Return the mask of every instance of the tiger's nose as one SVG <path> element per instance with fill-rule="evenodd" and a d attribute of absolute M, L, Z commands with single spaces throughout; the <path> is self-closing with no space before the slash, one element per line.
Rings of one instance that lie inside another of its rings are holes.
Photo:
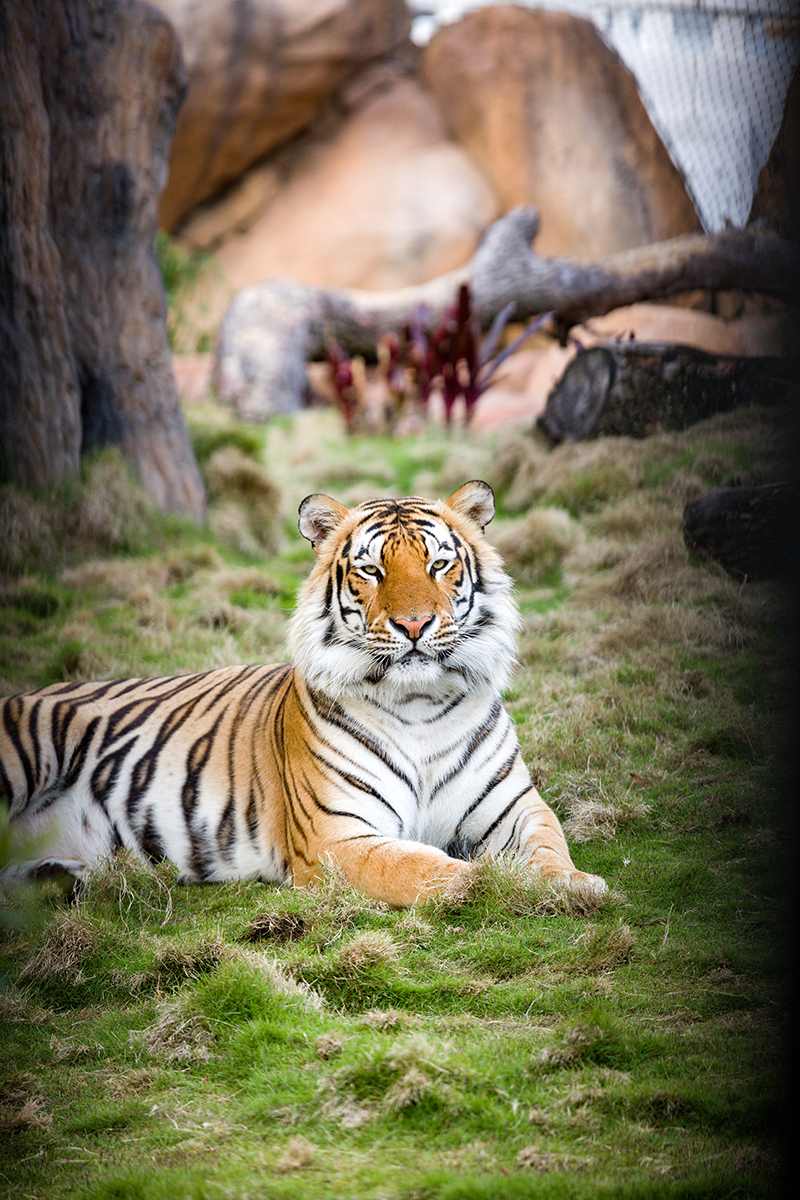
<path fill-rule="evenodd" d="M 430 614 L 417 619 L 395 618 L 390 618 L 391 624 L 396 627 L 402 629 L 412 641 L 417 641 L 423 632 L 434 619 L 434 615 Z"/>

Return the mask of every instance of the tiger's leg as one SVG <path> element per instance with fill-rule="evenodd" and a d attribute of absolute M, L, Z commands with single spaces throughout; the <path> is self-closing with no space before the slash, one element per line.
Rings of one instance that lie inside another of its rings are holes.
<path fill-rule="evenodd" d="M 316 863 L 294 862 L 292 868 L 293 886 L 303 886 L 313 883 L 321 875 L 320 864 L 336 866 L 351 884 L 366 895 L 396 907 L 407 907 L 445 891 L 449 883 L 467 868 L 466 862 L 449 857 L 444 851 L 419 842 L 362 834 L 359 829 L 352 836 L 340 835 L 322 850 Z"/>
<path fill-rule="evenodd" d="M 482 798 L 481 804 L 468 811 L 457 829 L 457 836 L 473 847 L 477 854 L 512 855 L 526 861 L 545 879 L 565 885 L 569 888 L 598 895 L 608 890 L 602 877 L 579 871 L 572 860 L 560 821 L 532 784 L 522 758 L 518 754 L 513 770 L 506 775 L 501 784 Z"/>

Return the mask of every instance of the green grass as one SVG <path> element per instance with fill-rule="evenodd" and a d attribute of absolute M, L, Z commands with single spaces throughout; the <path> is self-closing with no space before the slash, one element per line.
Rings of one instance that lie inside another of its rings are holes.
<path fill-rule="evenodd" d="M 534 439 L 510 433 L 490 442 L 434 430 L 417 439 L 346 439 L 334 415 L 316 412 L 254 432 L 213 408 L 189 415 L 204 469 L 231 447 L 279 490 L 268 553 L 231 531 L 231 503 L 253 527 L 252 499 L 217 475 L 216 505 L 226 506 L 228 535 L 162 519 L 126 484 L 124 470 L 106 456 L 66 498 L 0 495 L 11 521 L 0 587 L 0 685 L 4 694 L 67 678 L 146 674 L 283 658 L 287 615 L 313 554 L 296 532 L 296 505 L 310 491 L 327 491 L 348 504 L 379 492 L 445 495 L 467 477 L 484 477 L 498 489 L 501 513 L 490 531 L 517 572 L 524 621 L 518 672 L 508 702 L 535 778 L 565 824 L 578 866 L 605 875 L 612 889 L 604 905 L 587 910 L 536 886 L 511 864 L 486 864 L 460 896 L 401 913 L 365 899 L 331 874 L 316 892 L 280 890 L 250 882 L 182 889 L 169 866 L 148 874 L 123 857 L 70 901 L 54 884 L 1 908 L 0 1180 L 7 1195 L 56 1198 L 470 1200 L 485 1198 L 676 1200 L 773 1197 L 781 1191 L 782 1138 L 789 1102 L 786 1061 L 788 903 L 792 842 L 782 777 L 790 675 L 778 591 L 769 584 L 741 585 L 687 558 L 679 536 L 684 499 L 739 472 L 754 480 L 775 474 L 780 436 L 764 413 L 730 415 L 679 435 L 544 450 Z"/>

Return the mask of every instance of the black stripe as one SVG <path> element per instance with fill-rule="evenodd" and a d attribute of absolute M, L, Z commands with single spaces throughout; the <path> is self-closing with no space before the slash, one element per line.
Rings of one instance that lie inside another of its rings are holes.
<path fill-rule="evenodd" d="M 66 744 L 67 734 L 73 722 L 77 716 L 77 707 L 72 701 L 62 700 L 54 703 L 51 714 L 51 740 L 57 757 L 57 774 L 59 778 L 63 775 L 66 752 Z"/>
<path fill-rule="evenodd" d="M 498 718 L 502 710 L 501 702 L 496 698 L 489 713 L 482 724 L 474 731 L 463 751 L 457 764 L 435 784 L 430 793 L 432 799 L 443 787 L 464 770 L 476 749 L 481 745 L 496 727 Z"/>
<path fill-rule="evenodd" d="M 216 831 L 216 841 L 217 847 L 221 854 L 230 861 L 231 849 L 236 837 L 234 795 L 230 793 Z"/>
<path fill-rule="evenodd" d="M 530 784 L 519 792 L 492 823 L 479 839 L 474 844 L 479 845 L 485 843 L 492 833 L 501 823 L 518 801 L 530 791 Z"/>
<path fill-rule="evenodd" d="M 16 751 L 19 758 L 25 775 L 27 795 L 30 799 L 34 792 L 34 775 L 29 757 L 23 747 L 19 732 L 20 723 L 26 712 L 23 697 L 11 697 L 3 704 L 3 724 L 10 741 Z"/>
<path fill-rule="evenodd" d="M 510 773 L 517 757 L 518 751 L 516 746 L 510 756 L 505 760 L 500 768 L 481 794 L 470 804 L 459 822 L 453 837 L 457 839 L 465 822 L 480 804 L 487 798 L 497 785 L 505 779 Z M 529 790 L 530 783 L 525 790 Z"/>
<path fill-rule="evenodd" d="M 311 755 L 317 762 L 322 764 L 346 783 L 360 791 L 374 798 L 386 807 L 397 820 L 399 827 L 402 831 L 402 821 L 398 813 L 388 801 L 374 788 L 356 776 L 338 767 L 314 750 L 309 747 Z M 315 797 L 316 802 L 321 809 L 330 815 L 345 816 L 356 815 L 345 811 L 331 809 L 324 805 Z M 375 828 L 370 821 L 364 821 L 371 826 Z"/>
<path fill-rule="evenodd" d="M 91 747 L 91 742 L 100 723 L 100 716 L 95 716 L 87 725 L 79 742 L 76 751 L 69 763 L 63 783 L 63 790 L 66 790 L 76 782 L 82 771 Z"/>
<path fill-rule="evenodd" d="M 501 854 L 508 850 L 515 840 L 518 840 L 518 830 L 520 823 L 524 821 L 526 813 L 523 811 L 516 819 L 512 828 L 511 834 L 504 844 L 500 849 L 499 853 Z"/>
<path fill-rule="evenodd" d="M 189 749 L 186 761 L 186 774 L 181 791 L 181 803 L 187 826 L 190 826 L 190 819 L 193 814 L 199 790 L 201 776 L 212 752 L 216 736 L 225 714 L 224 708 L 212 726 L 193 742 Z"/>
<path fill-rule="evenodd" d="M 139 843 L 143 852 L 153 862 L 157 863 L 165 860 L 168 856 L 162 842 L 154 820 L 154 809 L 152 806 L 147 812 L 145 824 L 139 835 Z M 118 832 L 115 828 L 118 837 Z"/>
<path fill-rule="evenodd" d="M 6 772 L 1 758 L 0 761 L 0 799 L 4 799 L 10 808 L 13 796 L 10 779 Z"/>
<path fill-rule="evenodd" d="M 324 723 L 332 725 L 340 729 L 369 751 L 381 762 L 416 795 L 416 790 L 411 780 L 387 755 L 381 743 L 367 731 L 350 720 L 339 704 L 307 686 L 307 691 L 317 717 Z M 313 729 L 313 724 L 309 722 Z"/>
<path fill-rule="evenodd" d="M 93 798 L 104 807 L 107 798 L 115 787 L 123 764 L 136 743 L 136 735 L 114 752 L 103 757 L 94 769 L 90 778 L 90 785 Z"/>

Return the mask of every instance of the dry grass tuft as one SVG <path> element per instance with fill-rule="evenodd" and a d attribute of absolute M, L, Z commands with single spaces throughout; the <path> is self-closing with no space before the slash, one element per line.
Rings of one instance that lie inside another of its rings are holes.
<path fill-rule="evenodd" d="M 571 842 L 584 843 L 599 839 L 609 840 L 615 837 L 619 829 L 634 824 L 649 813 L 649 805 L 630 797 L 623 797 L 616 801 L 608 801 L 603 794 L 601 780 L 597 775 L 587 772 L 580 772 L 569 776 L 560 795 L 559 806 L 566 814 L 562 823 L 567 840 Z"/>
<path fill-rule="evenodd" d="M 321 863 L 319 879 L 306 888 L 308 919 L 314 926 L 333 925 L 338 933 L 349 927 L 362 916 L 390 913 L 390 906 L 384 902 L 371 899 L 351 885 L 339 867 L 331 861 Z"/>
<path fill-rule="evenodd" d="M 584 955 L 584 970 L 592 973 L 601 972 L 630 961 L 636 946 L 636 935 L 627 924 L 620 922 L 612 926 L 601 926 L 591 923 L 576 936 L 575 942 L 581 949 Z"/>
<path fill-rule="evenodd" d="M 344 1130 L 356 1129 L 374 1119 L 377 1114 L 375 1108 L 371 1105 L 358 1101 L 349 1093 L 342 1093 L 334 1080 L 327 1078 L 320 1081 L 320 1090 L 326 1094 L 319 1113 L 323 1118 L 333 1121 Z"/>
<path fill-rule="evenodd" d="M 300 1000 L 310 1010 L 319 1012 L 325 1008 L 325 1002 L 322 996 L 312 987 L 297 979 L 277 962 L 248 947 L 234 947 L 229 957 L 244 963 L 263 981 L 274 991 L 291 999 Z"/>
<path fill-rule="evenodd" d="M 339 973 L 348 978 L 356 978 L 365 972 L 384 965 L 394 965 L 399 961 L 400 955 L 397 945 L 387 932 L 379 930 L 368 930 L 354 936 L 339 952 L 336 958 L 336 968 Z"/>
<path fill-rule="evenodd" d="M 326 1033 L 317 1038 L 315 1044 L 315 1049 L 318 1056 L 323 1059 L 328 1059 L 337 1055 L 342 1052 L 344 1046 L 344 1042 L 338 1035 L 331 1033 Z"/>
<path fill-rule="evenodd" d="M 141 920 L 159 918 L 163 926 L 171 920 L 173 911 L 173 890 L 176 884 L 178 871 L 175 865 L 165 862 L 150 866 L 126 850 L 120 850 L 111 858 L 89 873 L 81 883 L 81 904 L 96 903 L 102 906 L 114 903 L 121 915 L 133 914 Z"/>
<path fill-rule="evenodd" d="M 295 914 L 275 912 L 267 912 L 255 917 L 249 928 L 242 936 L 241 940 L 246 942 L 255 943 L 266 941 L 275 941 L 281 944 L 299 940 L 308 934 L 312 926 L 311 922 L 305 918 Z"/>
<path fill-rule="evenodd" d="M 178 1002 L 164 1005 L 159 1009 L 156 1023 L 144 1029 L 131 1031 L 129 1039 L 132 1046 L 141 1048 L 154 1057 L 168 1061 L 187 1064 L 210 1061 L 213 1057 L 212 1050 L 214 1035 L 207 1021 L 196 1013 L 187 1010 L 183 1002 Z"/>
<path fill-rule="evenodd" d="M 112 978 L 117 985 L 132 991 L 145 987 L 170 988 L 183 982 L 197 979 L 218 969 L 221 964 L 231 958 L 227 944 L 220 938 L 211 938 L 194 947 L 186 948 L 181 941 L 168 939 L 156 944 L 156 962 L 153 968 L 145 972 L 131 973 L 128 966 L 112 973 Z M 147 938 L 143 932 L 142 941 Z"/>
<path fill-rule="evenodd" d="M 621 562 L 602 578 L 589 581 L 580 588 L 577 598 L 586 603 L 598 604 L 611 599 L 627 603 L 677 601 L 696 595 L 698 590 L 707 588 L 707 573 L 689 565 L 687 553 L 678 532 L 637 542 Z"/>
<path fill-rule="evenodd" d="M 574 548 L 580 537 L 580 527 L 564 509 L 548 508 L 537 508 L 530 512 L 524 520 L 498 530 L 492 539 L 507 568 L 514 578 L 528 583 L 537 582 L 560 567 L 565 558 Z"/>
<path fill-rule="evenodd" d="M 393 1007 L 386 1010 L 370 1010 L 363 1014 L 361 1021 L 368 1026 L 381 1030 L 397 1029 L 405 1023 L 407 1018 Z"/>
<path fill-rule="evenodd" d="M 388 1048 L 365 1054 L 359 1062 L 342 1066 L 319 1085 L 337 1099 L 332 1103 L 345 1109 L 349 1106 L 357 1109 L 366 1093 L 379 1111 L 394 1113 L 411 1108 L 430 1097 L 442 1106 L 452 1105 L 452 1085 L 455 1075 L 448 1062 L 449 1047 L 445 1045 L 433 1046 L 422 1034 L 413 1034 L 404 1041 L 394 1043 Z M 368 1115 L 373 1115 L 375 1109 L 367 1109 Z M 329 1108 L 332 1102 L 330 1098 L 326 1103 Z"/>
<path fill-rule="evenodd" d="M 16 575 L 31 565 L 48 569 L 70 558 L 89 558 L 98 552 L 127 549 L 139 543 L 152 520 L 155 505 L 133 478 L 125 461 L 118 451 L 106 450 L 89 461 L 82 480 L 73 484 L 68 490 L 38 498 L 12 485 L 0 486 L 0 527 L 4 531 L 0 543 L 0 572 Z"/>
<path fill-rule="evenodd" d="M 307 1167 L 315 1161 L 317 1150 L 315 1146 L 303 1137 L 295 1137 L 290 1139 L 281 1158 L 276 1165 L 277 1172 L 286 1173 Z"/>
<path fill-rule="evenodd" d="M 516 1161 L 518 1166 L 529 1169 L 541 1174 L 545 1174 L 555 1170 L 566 1170 L 568 1165 L 561 1156 L 542 1150 L 537 1146 L 530 1145 L 524 1148 L 518 1152 Z"/>
<path fill-rule="evenodd" d="M 275 552 L 279 544 L 280 492 L 255 460 L 237 446 L 223 446 L 211 454 L 204 469 L 209 496 L 209 523 L 216 536 L 245 553 L 259 554 Z"/>
<path fill-rule="evenodd" d="M 82 981 L 84 960 L 96 953 L 100 939 L 97 930 L 84 913 L 76 909 L 56 912 L 52 922 L 45 931 L 41 946 L 23 966 L 19 974 L 19 981 L 45 982 L 58 981 L 70 984 Z"/>
<path fill-rule="evenodd" d="M 416 1105 L 434 1090 L 435 1082 L 429 1073 L 412 1064 L 386 1092 L 385 1102 L 387 1107 L 392 1111 L 398 1112 Z"/>
<path fill-rule="evenodd" d="M 47 1129 L 52 1123 L 52 1116 L 44 1110 L 44 1099 L 26 1088 L 13 1086 L 0 1092 L 0 1134 L 6 1136 L 26 1131 Z"/>

